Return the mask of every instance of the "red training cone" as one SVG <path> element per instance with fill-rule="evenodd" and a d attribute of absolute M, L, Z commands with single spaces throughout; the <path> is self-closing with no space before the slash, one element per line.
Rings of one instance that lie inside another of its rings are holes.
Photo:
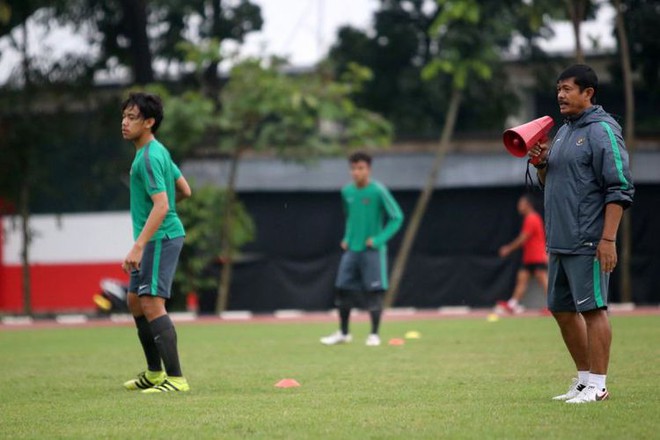
<path fill-rule="evenodd" d="M 389 340 L 389 345 L 396 346 L 404 345 L 405 344 L 405 340 L 401 338 L 394 338 Z"/>

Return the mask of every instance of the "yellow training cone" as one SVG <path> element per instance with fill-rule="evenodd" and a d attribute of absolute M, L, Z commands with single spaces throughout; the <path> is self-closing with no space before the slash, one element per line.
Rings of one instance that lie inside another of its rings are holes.
<path fill-rule="evenodd" d="M 421 333 L 417 331 L 409 331 L 403 336 L 407 339 L 420 339 L 421 337 Z"/>
<path fill-rule="evenodd" d="M 488 313 L 487 320 L 489 322 L 495 322 L 499 321 L 499 316 L 495 313 L 490 313 L 489 315 Z"/>

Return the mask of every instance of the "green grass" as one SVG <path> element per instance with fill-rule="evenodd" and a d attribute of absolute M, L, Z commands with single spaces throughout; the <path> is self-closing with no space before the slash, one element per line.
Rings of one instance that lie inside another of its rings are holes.
<path fill-rule="evenodd" d="M 335 329 L 330 323 L 239 324 L 221 325 L 178 324 L 179 342 L 184 371 L 193 389 L 189 394 L 142 395 L 122 390 L 121 383 L 144 367 L 134 328 L 123 327 L 1 331 L 0 336 L 0 438 L 63 438 L 264 438 L 353 438 L 357 439 L 444 438 L 599 438 L 654 438 L 660 428 L 660 377 L 657 371 L 660 354 L 660 316 L 612 318 L 615 335 L 608 386 L 613 397 L 604 403 L 575 406 L 549 400 L 551 396 L 565 391 L 574 371 L 552 318 L 504 319 L 492 324 L 480 319 L 384 322 L 383 338 L 399 337 L 409 330 L 420 330 L 423 339 L 407 341 L 404 346 L 364 347 L 367 325 L 354 324 L 354 344 L 327 348 L 318 344 L 318 337 Z M 303 385 L 299 388 L 278 389 L 273 386 L 280 378 L 293 377 Z"/>

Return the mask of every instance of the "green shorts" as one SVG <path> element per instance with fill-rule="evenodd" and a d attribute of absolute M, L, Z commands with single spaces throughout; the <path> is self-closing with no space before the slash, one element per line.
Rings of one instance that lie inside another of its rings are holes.
<path fill-rule="evenodd" d="M 600 264 L 593 255 L 577 255 L 555 254 L 550 253 L 549 258 L 548 291 L 548 309 L 553 312 L 584 312 L 599 309 L 607 309 L 609 274 L 601 271 Z"/>
<path fill-rule="evenodd" d="M 132 271 L 130 277 L 129 292 L 137 294 L 139 296 L 145 295 L 156 296 L 168 299 L 171 295 L 171 288 L 178 261 L 179 255 L 183 246 L 184 236 L 171 239 L 163 239 L 151 241 L 145 246 L 139 271 Z"/>

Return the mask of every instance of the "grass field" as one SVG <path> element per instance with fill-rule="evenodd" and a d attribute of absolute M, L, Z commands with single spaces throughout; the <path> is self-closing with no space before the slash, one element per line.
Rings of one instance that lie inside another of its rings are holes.
<path fill-rule="evenodd" d="M 410 438 L 515 438 L 644 439 L 660 437 L 660 377 L 657 372 L 660 355 L 660 316 L 612 317 L 615 335 L 608 385 L 612 399 L 603 403 L 574 406 L 549 400 L 552 395 L 564 392 L 574 372 L 552 318 L 519 318 L 490 323 L 482 319 L 461 319 L 384 322 L 383 338 L 401 337 L 409 329 L 422 332 L 422 339 L 407 341 L 404 346 L 364 347 L 367 324 L 354 324 L 355 341 L 349 346 L 323 347 L 317 338 L 335 329 L 332 323 L 219 324 L 178 324 L 182 365 L 193 390 L 186 394 L 143 395 L 123 390 L 120 384 L 144 367 L 134 329 L 128 326 L 13 330 L 0 332 L 0 438 L 25 438 L 168 438 L 190 439 L 209 438 L 391 439 Z M 295 378 L 303 385 L 299 388 L 279 389 L 273 386 L 280 378 Z"/>

